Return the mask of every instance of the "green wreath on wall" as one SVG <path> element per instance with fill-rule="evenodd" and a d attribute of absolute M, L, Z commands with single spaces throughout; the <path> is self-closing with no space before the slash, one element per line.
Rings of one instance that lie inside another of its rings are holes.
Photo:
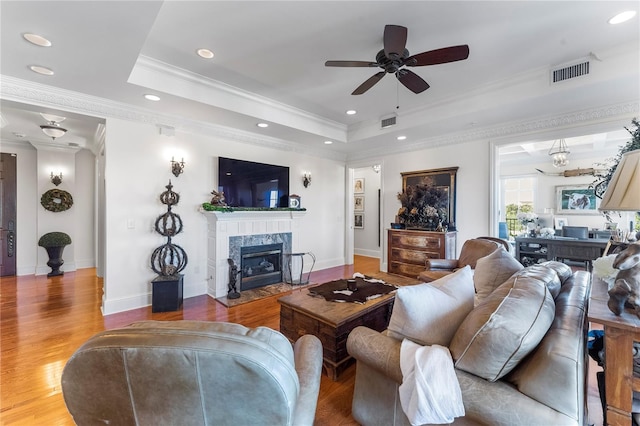
<path fill-rule="evenodd" d="M 68 210 L 73 204 L 73 199 L 70 193 L 66 191 L 58 189 L 51 189 L 44 193 L 41 198 L 41 205 L 47 210 L 53 212 L 60 212 Z"/>

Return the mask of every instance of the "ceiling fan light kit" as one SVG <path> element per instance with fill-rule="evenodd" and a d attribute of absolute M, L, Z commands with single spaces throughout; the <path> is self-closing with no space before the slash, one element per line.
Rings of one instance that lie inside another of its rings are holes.
<path fill-rule="evenodd" d="M 415 94 L 423 92 L 430 87 L 426 81 L 412 71 L 402 68 L 406 66 L 411 67 L 441 64 L 468 59 L 469 49 L 468 45 L 453 46 L 424 52 L 410 56 L 409 50 L 405 49 L 408 31 L 406 27 L 394 25 L 385 25 L 383 37 L 383 49 L 377 53 L 375 62 L 330 60 L 325 62 L 325 66 L 334 67 L 378 67 L 384 69 L 369 78 L 353 91 L 351 95 L 359 95 L 364 93 L 377 83 L 388 73 L 394 73 L 399 82 Z"/>

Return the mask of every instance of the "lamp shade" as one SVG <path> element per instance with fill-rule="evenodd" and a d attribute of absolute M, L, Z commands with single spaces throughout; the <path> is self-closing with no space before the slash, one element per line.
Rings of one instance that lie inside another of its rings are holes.
<path fill-rule="evenodd" d="M 640 150 L 634 150 L 623 155 L 608 185 L 599 208 L 604 211 L 640 211 Z"/>

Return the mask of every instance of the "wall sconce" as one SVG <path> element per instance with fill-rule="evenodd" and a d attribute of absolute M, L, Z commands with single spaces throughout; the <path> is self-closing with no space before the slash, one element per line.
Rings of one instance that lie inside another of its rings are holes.
<path fill-rule="evenodd" d="M 303 172 L 303 186 L 306 188 L 310 185 L 311 181 L 311 173 L 309 172 Z"/>
<path fill-rule="evenodd" d="M 55 176 L 53 172 L 51 172 L 51 182 L 56 186 L 60 185 L 62 181 L 62 172 L 56 175 Z"/>
<path fill-rule="evenodd" d="M 372 166 L 372 168 L 375 173 L 379 173 L 381 169 L 381 165 L 380 164 L 376 164 Z"/>
<path fill-rule="evenodd" d="M 171 164 L 171 170 L 174 176 L 177 177 L 181 174 L 183 173 L 185 165 L 184 158 L 179 162 L 178 161 L 174 161 L 174 157 L 172 157 Z"/>

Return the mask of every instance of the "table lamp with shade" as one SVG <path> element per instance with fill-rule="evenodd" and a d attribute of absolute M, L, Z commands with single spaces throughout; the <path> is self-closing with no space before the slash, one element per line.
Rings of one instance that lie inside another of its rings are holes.
<path fill-rule="evenodd" d="M 625 211 L 640 212 L 640 149 L 624 153 L 608 185 L 599 207 L 600 211 Z"/>

